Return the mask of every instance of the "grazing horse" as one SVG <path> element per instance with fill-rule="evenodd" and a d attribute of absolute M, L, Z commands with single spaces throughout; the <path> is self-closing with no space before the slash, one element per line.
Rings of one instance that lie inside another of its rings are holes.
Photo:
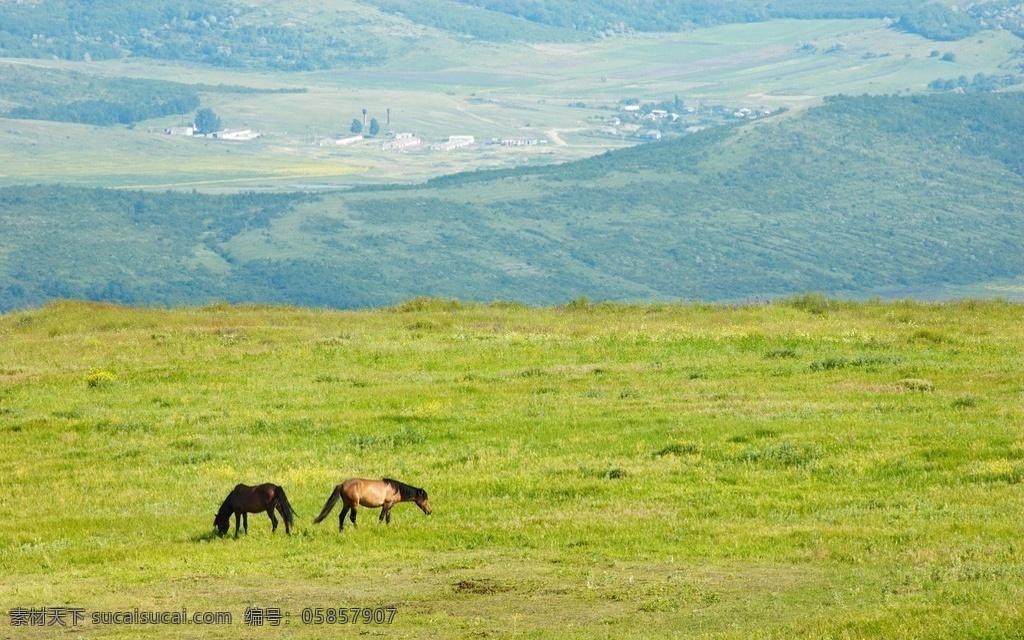
<path fill-rule="evenodd" d="M 346 515 L 351 511 L 350 518 L 352 525 L 356 525 L 357 510 L 359 506 L 371 508 L 383 507 L 379 520 L 390 524 L 390 512 L 395 503 L 410 501 L 415 502 L 426 515 L 432 512 L 426 491 L 392 479 L 372 480 L 352 478 L 336 486 L 324 506 L 321 512 L 314 520 L 314 525 L 325 519 L 339 499 L 343 500 L 343 508 L 339 517 L 339 529 L 343 530 Z"/>
<path fill-rule="evenodd" d="M 267 512 L 272 524 L 272 532 L 276 531 L 278 521 L 274 514 L 275 508 L 279 511 L 285 522 L 286 531 L 289 535 L 295 514 L 281 486 L 265 483 L 254 487 L 239 483 L 227 497 L 221 506 L 215 518 L 214 525 L 221 537 L 228 532 L 231 514 L 235 516 L 235 537 L 239 536 L 239 520 L 243 520 L 244 532 L 248 534 L 247 513 Z"/>

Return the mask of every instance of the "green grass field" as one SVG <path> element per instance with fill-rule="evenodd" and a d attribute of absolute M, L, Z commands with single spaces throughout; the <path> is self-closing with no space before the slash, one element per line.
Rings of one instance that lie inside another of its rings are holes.
<path fill-rule="evenodd" d="M 741 306 L 572 304 L 554 309 L 414 300 L 395 308 L 352 312 L 219 305 L 192 309 L 136 309 L 67 302 L 0 316 L 0 607 L 0 638 L 178 637 L 182 638 L 373 636 L 473 638 L 484 637 L 946 638 L 1017 637 L 1023 624 L 1024 562 L 1020 533 L 1024 463 L 1020 370 L 1024 325 L 1021 305 L 998 302 L 854 304 L 807 296 L 769 305 Z M 396 506 L 390 527 L 365 510 L 357 528 L 338 533 L 336 514 L 316 527 L 310 524 L 334 485 L 347 477 L 388 475 L 428 490 L 434 511 L 428 518 L 411 504 Z M 265 515 L 250 517 L 248 537 L 213 537 L 213 513 L 236 482 L 282 484 L 300 516 L 292 536 L 271 532 Z M 92 613 L 141 610 L 232 613 L 231 625 L 138 627 L 92 624 Z M 391 625 L 304 625 L 302 610 L 341 607 L 394 608 Z M 12 625 L 15 609 L 81 607 L 87 618 L 75 630 Z M 244 625 L 246 607 L 281 609 L 288 629 Z"/>

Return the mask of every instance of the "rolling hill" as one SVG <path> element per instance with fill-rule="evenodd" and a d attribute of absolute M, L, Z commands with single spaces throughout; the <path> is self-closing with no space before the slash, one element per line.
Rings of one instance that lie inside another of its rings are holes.
<path fill-rule="evenodd" d="M 213 300 L 280 303 L 347 308 L 390 304 L 416 296 L 554 304 L 583 296 L 597 300 L 738 300 L 816 292 L 851 297 L 1002 295 L 1019 298 L 1024 259 L 1020 229 L 1024 227 L 1024 93 L 833 97 L 820 107 L 613 152 L 580 162 L 447 176 L 418 186 L 368 188 L 336 193 L 208 195 L 79 189 L 59 186 L 14 187 L 0 190 L 0 204 L 5 212 L 0 230 L 1 308 L 12 309 L 67 297 L 145 304 L 200 303 Z"/>
<path fill-rule="evenodd" d="M 968 5 L 961 10 L 922 0 L 879 1 L 764 0 L 688 1 L 649 0 L 627 3 L 598 0 L 336 0 L 327 4 L 238 2 L 229 0 L 138 0 L 132 3 L 92 3 L 81 0 L 61 0 L 50 2 L 0 2 L 0 57 L 53 58 L 68 60 L 108 60 L 128 57 L 197 62 L 221 67 L 292 71 L 378 65 L 395 57 L 410 39 L 409 24 L 435 29 L 450 36 L 493 42 L 565 42 L 637 32 L 652 33 L 784 18 L 888 18 L 895 26 L 935 40 L 959 40 L 985 29 L 1004 28 L 1022 32 L 1024 22 L 1015 3 L 1003 0 Z"/>

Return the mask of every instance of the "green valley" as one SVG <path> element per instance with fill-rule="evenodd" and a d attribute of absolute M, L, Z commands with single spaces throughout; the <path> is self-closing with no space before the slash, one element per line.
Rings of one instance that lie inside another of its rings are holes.
<path fill-rule="evenodd" d="M 0 306 L 11 309 L 59 298 L 87 298 L 142 304 L 257 301 L 346 308 L 390 305 L 420 295 L 480 301 L 506 300 L 535 304 L 560 304 L 582 296 L 596 301 L 770 299 L 812 290 L 842 297 L 1021 297 L 1024 182 L 1021 156 L 1024 106 L 1023 93 L 836 98 L 817 108 L 731 125 L 566 164 L 457 174 L 413 186 L 376 187 L 329 193 L 208 195 L 38 186 L 1 189 L 3 262 L 8 284 L 0 290 Z"/>

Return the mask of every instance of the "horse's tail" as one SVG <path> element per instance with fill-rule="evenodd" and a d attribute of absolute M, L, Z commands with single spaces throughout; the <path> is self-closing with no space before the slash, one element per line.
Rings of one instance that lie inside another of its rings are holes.
<path fill-rule="evenodd" d="M 321 512 L 313 521 L 314 525 L 325 519 L 339 499 L 341 498 L 342 486 L 338 484 L 326 502 Z"/>
<path fill-rule="evenodd" d="M 292 525 L 297 514 L 290 504 L 282 487 L 278 486 L 275 492 L 278 498 L 281 512 L 286 523 L 289 527 Z"/>

